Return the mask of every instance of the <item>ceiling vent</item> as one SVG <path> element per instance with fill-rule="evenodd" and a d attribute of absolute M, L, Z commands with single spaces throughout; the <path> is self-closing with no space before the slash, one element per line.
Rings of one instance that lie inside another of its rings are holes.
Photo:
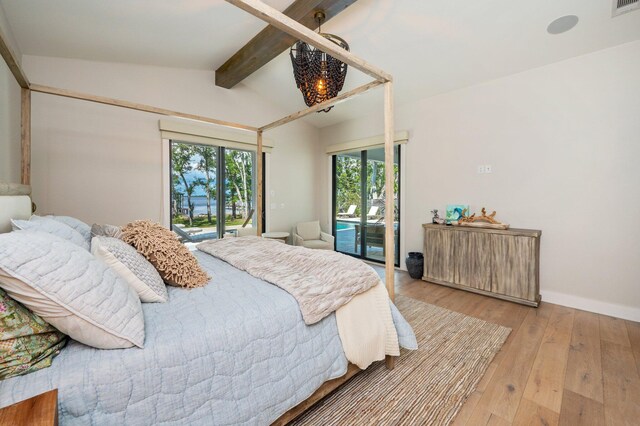
<path fill-rule="evenodd" d="M 640 9 L 640 0 L 613 0 L 613 8 L 612 17 L 614 17 L 630 12 L 634 10 Z"/>

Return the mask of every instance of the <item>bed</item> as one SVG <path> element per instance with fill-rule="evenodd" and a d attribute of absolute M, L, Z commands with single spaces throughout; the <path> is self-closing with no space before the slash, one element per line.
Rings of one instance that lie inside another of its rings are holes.
<path fill-rule="evenodd" d="M 284 421 L 357 371 L 347 363 L 339 341 L 335 315 L 331 315 L 311 326 L 304 325 L 296 302 L 288 293 L 204 254 L 197 254 L 199 261 L 214 276 L 214 282 L 204 288 L 188 291 L 170 288 L 169 301 L 166 305 L 148 305 L 143 308 L 147 343 L 144 349 L 97 350 L 72 341 L 47 369 L 0 382 L 0 407 L 53 388 L 59 388 L 59 415 L 62 424 L 267 424 L 275 420 Z M 263 133 L 379 86 L 384 86 L 385 172 L 386 247 L 393 246 L 393 204 L 394 200 L 393 151 L 394 137 L 393 114 L 393 79 L 391 75 L 339 47 L 259 0 L 226 0 L 298 39 L 307 41 L 333 57 L 371 76 L 374 80 L 341 95 L 263 126 L 257 127 L 115 99 L 30 83 L 11 49 L 4 49 L 10 68 L 22 90 L 21 182 L 28 185 L 31 181 L 31 93 L 35 92 L 202 122 L 254 133 L 256 137 L 257 177 L 257 205 L 262 205 L 263 181 Z M 415 345 L 413 331 L 393 306 L 392 314 L 400 345 L 410 348 Z M 394 282 L 393 250 L 386 251 L 385 281 L 389 295 L 393 300 Z M 0 208 L 0 230 L 6 228 L 9 209 Z M 262 210 L 257 209 L 256 234 L 262 235 Z M 28 216 L 30 212 L 23 208 L 19 213 Z M 0 34 L 0 44 L 7 44 Z"/>
<path fill-rule="evenodd" d="M 58 407 L 60 423 L 67 425 L 160 424 L 164 425 L 201 424 L 270 424 L 308 398 L 327 381 L 344 376 L 350 368 L 342 348 L 334 313 L 311 326 L 305 325 L 298 304 L 292 296 L 275 286 L 252 276 L 208 254 L 196 251 L 197 260 L 213 279 L 208 286 L 191 290 L 169 287 L 169 301 L 163 304 L 143 303 L 146 336 L 144 348 L 105 350 L 95 349 L 72 340 L 48 368 L 0 382 L 0 406 L 5 406 L 52 389 L 59 389 Z M 415 337 L 409 325 L 391 303 L 391 310 L 400 346 L 415 349 Z"/>

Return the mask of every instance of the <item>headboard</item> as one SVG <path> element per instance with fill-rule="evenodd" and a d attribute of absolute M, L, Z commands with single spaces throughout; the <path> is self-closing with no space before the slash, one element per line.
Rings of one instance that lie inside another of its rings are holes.
<path fill-rule="evenodd" d="M 0 233 L 11 232 L 11 219 L 29 219 L 32 212 L 31 187 L 27 185 L 4 183 L 0 183 Z"/>

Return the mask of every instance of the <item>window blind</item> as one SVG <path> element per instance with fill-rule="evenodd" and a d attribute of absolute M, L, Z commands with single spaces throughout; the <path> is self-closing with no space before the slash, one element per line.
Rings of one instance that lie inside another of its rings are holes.
<path fill-rule="evenodd" d="M 210 145 L 221 146 L 227 148 L 244 150 L 249 151 L 257 151 L 257 145 L 256 134 L 253 132 L 239 132 L 222 129 L 216 127 L 201 125 L 185 121 L 159 120 L 159 126 L 162 138 L 177 141 Z M 267 153 L 271 152 L 273 148 L 273 142 L 269 139 L 263 138 L 263 151 Z"/>
<path fill-rule="evenodd" d="M 384 135 L 379 135 L 377 136 L 351 141 L 331 145 L 326 148 L 326 153 L 329 155 L 333 155 L 346 152 L 355 151 L 359 151 L 374 148 L 384 147 Z M 400 131 L 395 133 L 394 144 L 404 144 L 408 142 L 409 138 L 409 131 Z"/>

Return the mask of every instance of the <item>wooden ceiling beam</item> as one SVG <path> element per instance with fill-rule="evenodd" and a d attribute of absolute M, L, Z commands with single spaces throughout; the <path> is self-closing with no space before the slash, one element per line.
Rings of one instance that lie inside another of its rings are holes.
<path fill-rule="evenodd" d="M 221 66 L 215 71 L 215 82 L 217 86 L 230 89 L 279 55 L 295 43 L 299 39 L 284 32 L 272 25 L 268 25 Z M 326 16 L 325 22 L 341 12 L 357 0 L 295 0 L 283 13 L 311 30 L 317 29 L 317 23 L 314 18 L 315 11 L 323 10 Z"/>
<path fill-rule="evenodd" d="M 307 42 L 316 48 L 378 80 L 385 82 L 392 81 L 393 77 L 388 73 L 362 59 L 304 26 L 275 9 L 259 0 L 225 0 L 228 2 L 276 27 L 300 40 Z"/>

